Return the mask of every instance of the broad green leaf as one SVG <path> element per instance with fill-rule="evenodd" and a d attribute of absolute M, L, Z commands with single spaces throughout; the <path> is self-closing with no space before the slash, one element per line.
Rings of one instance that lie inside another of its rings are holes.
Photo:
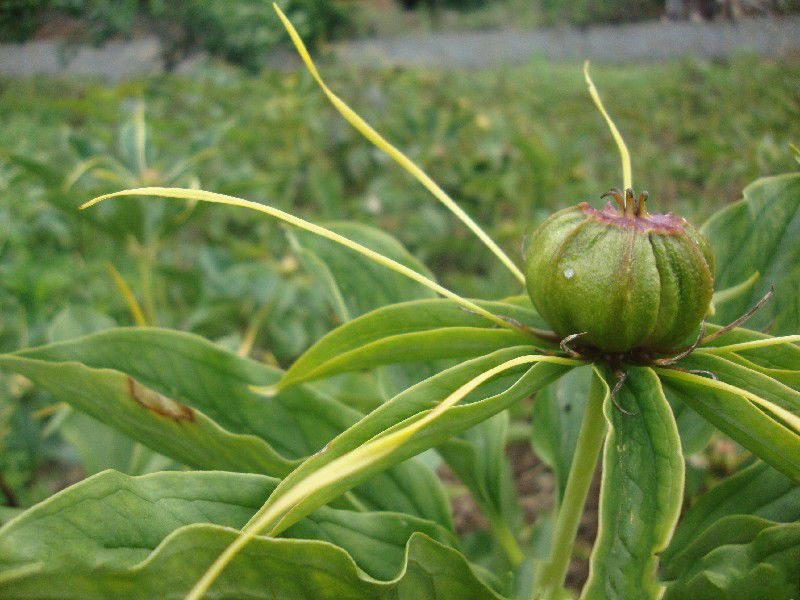
<path fill-rule="evenodd" d="M 686 550 L 680 565 L 681 569 L 668 584 L 664 600 L 715 600 L 722 598 L 729 600 L 784 600 L 797 597 L 800 592 L 800 523 L 779 524 L 751 515 L 737 515 L 725 517 L 697 536 Z"/>
<path fill-rule="evenodd" d="M 339 323 L 345 323 L 352 318 L 349 308 L 333 275 L 327 265 L 316 255 L 299 244 L 291 231 L 287 231 L 287 235 L 295 255 L 303 268 L 324 290 L 327 301 Z"/>
<path fill-rule="evenodd" d="M 304 231 L 289 231 L 288 235 L 298 257 L 307 269 L 314 274 L 328 291 L 329 302 L 342 323 L 365 313 L 397 303 L 420 299 L 431 299 L 437 297 L 433 291 L 350 250 Z M 393 237 L 377 229 L 356 223 L 333 223 L 326 225 L 328 229 L 420 273 L 431 280 L 435 280 L 435 276 L 421 262 L 416 259 Z M 385 395 L 386 399 L 440 370 L 439 366 L 426 359 L 425 363 L 392 365 L 390 372 L 378 374 L 384 387 L 389 386 Z M 354 356 L 356 369 L 369 368 L 368 364 L 359 364 L 359 356 Z M 398 379 L 404 382 L 399 385 L 388 386 Z"/>
<path fill-rule="evenodd" d="M 557 485 L 556 507 L 563 496 L 579 433 L 593 375 L 592 369 L 587 367 L 574 370 L 547 388 L 538 395 L 533 408 L 532 427 L 532 444 L 537 456 L 543 460 L 553 471 Z"/>
<path fill-rule="evenodd" d="M 3 506 L 0 506 L 0 526 L 8 522 L 14 518 L 20 515 L 24 510 L 23 508 Z"/>
<path fill-rule="evenodd" d="M 761 364 L 752 361 L 745 357 L 747 352 L 735 353 L 721 353 L 720 356 L 737 363 L 750 370 L 766 375 L 766 376 L 787 386 L 796 391 L 800 391 L 800 369 L 787 369 L 766 367 Z"/>
<path fill-rule="evenodd" d="M 42 592 L 53 597 L 127 597 L 127 581 L 132 579 L 155 597 L 179 596 L 187 589 L 180 584 L 182 578 L 167 577 L 156 567 L 176 537 L 186 536 L 191 524 L 210 524 L 218 527 L 202 527 L 204 544 L 195 549 L 202 553 L 205 545 L 231 538 L 231 529 L 240 528 L 275 487 L 278 481 L 264 476 L 219 472 L 168 472 L 133 478 L 111 471 L 107 471 L 75 485 L 26 511 L 0 530 L 0 594 L 5 598 L 39 597 Z M 433 522 L 398 513 L 356 513 L 323 507 L 285 532 L 291 540 L 273 540 L 271 551 L 259 555 L 260 566 L 250 563 L 255 572 L 264 573 L 262 581 L 268 583 L 273 566 L 288 561 L 297 546 L 312 545 L 318 554 L 333 560 L 347 552 L 368 577 L 389 580 L 405 567 L 406 544 L 413 535 L 423 534 L 429 542 L 452 546 L 455 536 Z M 183 555 L 183 571 L 196 572 L 200 565 L 194 552 Z M 314 573 L 297 564 L 297 577 L 314 578 Z M 466 565 L 454 550 L 447 555 Z M 304 541 L 317 539 L 325 544 Z M 87 587 L 95 579 L 93 590 Z"/>
<path fill-rule="evenodd" d="M 205 597 L 211 600 L 226 598 L 248 598 L 256 600 L 416 600 L 423 598 L 436 598 L 442 600 L 503 600 L 501 596 L 483 583 L 460 553 L 438 543 L 421 533 L 414 533 L 409 540 L 403 565 L 391 580 L 377 580 L 362 572 L 345 551 L 327 542 L 258 537 L 241 552 Z M 44 581 L 37 575 L 36 566 L 26 566 L 0 576 L 0 589 L 8 600 L 21 600 L 51 598 L 55 600 L 103 600 L 116 597 L 132 600 L 182 599 L 206 566 L 236 538 L 236 531 L 218 526 L 198 524 L 184 527 L 173 533 L 144 562 L 125 568 L 102 567 L 78 569 L 73 565 L 65 565 L 46 574 Z"/>
<path fill-rule="evenodd" d="M 708 354 L 719 356 L 742 365 L 755 372 L 764 374 L 796 390 L 800 389 L 800 349 L 790 341 L 785 341 L 763 333 L 741 328 L 736 328 L 705 344 L 680 363 L 681 368 L 690 367 L 693 359 Z M 713 432 L 713 426 L 711 422 L 687 406 L 671 392 L 668 386 L 665 392 L 673 408 L 681 435 L 685 454 L 692 454 L 704 448 Z M 706 334 L 716 333 L 721 327 L 709 323 L 706 327 Z"/>
<path fill-rule="evenodd" d="M 626 380 L 616 397 L 617 402 L 628 414 L 618 409 L 609 398 L 603 409 L 610 429 L 604 446 L 602 486 L 600 500 L 598 534 L 591 556 L 589 577 L 581 597 L 586 600 L 647 600 L 660 598 L 661 588 L 652 578 L 658 564 L 657 555 L 666 547 L 678 518 L 683 498 L 684 463 L 676 423 L 657 377 L 650 368 L 628 367 Z"/>
<path fill-rule="evenodd" d="M 509 417 L 506 411 L 484 421 L 437 447 L 438 452 L 470 491 L 484 515 L 488 520 L 493 533 L 504 554 L 514 567 L 524 558 L 515 537 L 522 523 L 522 514 L 518 504 L 512 478 L 511 468 L 505 450 Z"/>
<path fill-rule="evenodd" d="M 55 426 L 62 437 L 75 449 L 84 473 L 88 475 L 95 474 L 107 469 L 113 469 L 130 474 L 137 475 L 166 469 L 174 465 L 173 461 L 158 454 L 84 413 L 78 412 L 70 407 L 64 407 L 56 418 L 50 421 L 48 428 Z M 48 330 L 48 342 L 57 342 L 69 340 L 114 327 L 116 323 L 109 317 L 86 307 L 70 305 L 61 310 L 54 318 Z"/>
<path fill-rule="evenodd" d="M 667 578 L 676 578 L 675 573 L 683 567 L 673 564 L 687 556 L 686 552 L 695 538 L 723 518 L 732 515 L 750 515 L 777 522 L 800 521 L 800 486 L 765 463 L 759 461 L 724 481 L 703 495 L 697 502 L 683 517 L 668 548 L 662 555 L 664 569 Z"/>
<path fill-rule="evenodd" d="M 122 328 L 95 334 L 81 339 L 0 356 L 0 364 L 26 375 L 57 397 L 160 453 L 197 468 L 261 473 L 274 476 L 287 475 L 300 460 L 322 449 L 329 440 L 360 419 L 363 415 L 330 397 L 303 385 L 265 399 L 252 391 L 251 386 L 276 384 L 282 371 L 240 357 L 191 334 L 157 329 Z M 451 519 L 443 491 L 434 473 L 416 460 L 366 482 L 357 492 L 363 505 L 369 509 L 400 510 L 449 524 Z"/>
<path fill-rule="evenodd" d="M 324 451 L 308 459 L 284 480 L 265 506 L 267 510 L 297 483 L 314 477 L 319 470 L 378 436 L 386 436 L 394 430 L 400 430 L 437 407 L 440 402 L 489 370 L 518 358 L 531 355 L 528 347 L 517 347 L 495 352 L 487 356 L 462 363 L 416 385 L 387 402 L 329 443 Z M 292 523 L 311 507 L 319 506 L 338 496 L 359 481 L 374 473 L 434 446 L 496 414 L 513 403 L 536 392 L 571 369 L 574 361 L 553 358 L 530 366 L 522 364 L 498 377 L 504 390 L 491 396 L 479 389 L 462 403 L 438 415 L 436 423 L 416 433 L 382 459 L 365 464 L 363 468 L 304 499 L 300 506 L 293 508 L 286 523 Z"/>
<path fill-rule="evenodd" d="M 274 451 L 259 450 L 275 464 L 269 475 L 280 476 L 291 470 L 292 461 L 314 453 L 331 438 L 360 417 L 356 412 L 345 408 L 329 398 L 320 397 L 307 388 L 300 388 L 267 400 L 250 391 L 249 386 L 277 381 L 282 371 L 240 357 L 224 350 L 197 336 L 181 332 L 148 328 L 121 328 L 95 334 L 79 339 L 26 350 L 5 356 L 1 360 L 37 364 L 52 373 L 51 385 L 58 385 L 58 369 L 78 369 L 78 362 L 88 371 L 87 376 L 103 379 L 125 378 L 125 402 L 141 410 L 131 398 L 127 376 L 138 384 L 191 407 L 233 434 L 257 437 L 268 440 Z M 86 393 L 93 406 L 94 416 L 102 420 L 108 405 Z M 299 427 L 294 413 L 300 409 L 295 405 L 301 405 L 308 413 L 308 422 Z M 143 411 L 159 419 L 164 420 L 152 411 Z"/>
<path fill-rule="evenodd" d="M 334 282 L 335 288 L 330 290 L 332 303 L 335 307 L 342 301 L 350 318 L 354 317 L 387 305 L 404 301 L 436 297 L 434 292 L 351 251 L 306 232 L 299 231 L 288 234 L 298 240 L 298 247 L 317 260 L 314 264 L 323 281 Z M 433 280 L 434 276 L 420 261 L 415 259 L 394 237 L 361 223 L 328 223 L 326 228 L 407 266 Z M 321 268 L 327 269 L 327 275 Z"/>
<path fill-rule="evenodd" d="M 196 599 L 202 597 L 230 562 L 253 538 L 265 531 L 274 536 L 316 509 L 344 493 L 359 482 L 410 456 L 417 454 L 490 417 L 517 400 L 534 392 L 576 365 L 577 361 L 552 356 L 530 355 L 522 348 L 512 348 L 461 364 L 420 383 L 374 411 L 363 420 L 331 442 L 324 450 L 306 461 L 284 480 L 235 541 L 209 567 L 187 597 Z M 508 389 L 489 398 L 481 387 L 483 383 L 497 378 L 510 380 Z"/>
<path fill-rule="evenodd" d="M 468 312 L 450 300 L 433 299 L 407 302 L 380 308 L 349 322 L 329 333 L 299 358 L 286 373 L 279 386 L 284 388 L 301 382 L 354 370 L 401 362 L 473 357 L 516 345 L 539 343 L 537 339 L 515 331 L 493 327 L 486 319 Z M 477 302 L 480 306 L 523 323 L 539 319 L 533 311 L 506 303 L 496 302 Z"/>
<path fill-rule="evenodd" d="M 720 290 L 716 290 L 713 294 L 709 311 L 709 315 L 713 316 L 716 312 L 716 307 L 720 306 L 726 303 L 736 299 L 749 292 L 753 286 L 757 283 L 760 278 L 760 273 L 755 272 L 748 279 L 736 285 Z"/>
<path fill-rule="evenodd" d="M 733 321 L 742 315 L 762 297 L 770 285 L 775 285 L 775 297 L 751 318 L 749 326 L 759 330 L 769 326 L 770 332 L 777 334 L 792 334 L 800 332 L 800 172 L 759 179 L 745 188 L 742 200 L 723 209 L 702 226 L 702 232 L 708 237 L 715 252 L 717 268 L 715 289 L 724 289 L 745 281 L 756 272 L 762 274 L 759 282 L 747 293 L 720 306 L 714 318 L 715 323 L 725 324 Z"/>
<path fill-rule="evenodd" d="M 136 380 L 126 373 L 104 369 L 94 369 L 75 362 L 54 362 L 12 355 L 0 356 L 0 364 L 27 377 L 51 393 L 57 401 L 64 402 L 95 417 L 108 425 L 185 464 L 199 468 L 264 473 L 278 473 L 287 471 L 291 463 L 274 452 L 265 441 L 252 435 L 235 434 L 225 430 L 203 413 L 178 400 L 164 395 Z"/>
<path fill-rule="evenodd" d="M 796 426 L 798 410 L 798 393 L 770 378 L 719 357 L 707 354 L 695 353 L 682 361 L 682 367 L 707 371 L 715 374 L 721 381 L 717 381 L 698 375 L 673 369 L 658 369 L 659 375 L 666 386 L 691 408 L 700 414 L 721 431 L 780 471 L 796 481 L 800 481 L 800 438 Z"/>
<path fill-rule="evenodd" d="M 307 460 L 283 481 L 237 539 L 210 566 L 189 594 L 188 598 L 201 598 L 230 562 L 254 537 L 265 531 L 275 535 L 375 473 L 438 444 L 490 417 L 516 401 L 540 389 L 575 366 L 577 361 L 551 356 L 529 355 L 524 347 L 500 351 L 486 357 L 466 362 L 418 384 L 376 410 L 330 443 L 325 450 Z M 497 377 L 511 381 L 505 391 L 487 398 L 480 384 Z"/>
<path fill-rule="evenodd" d="M 319 392 L 335 398 L 346 405 L 354 408 L 364 414 L 370 412 L 385 402 L 389 397 L 375 374 L 369 371 L 355 371 L 315 382 L 312 387 Z"/>

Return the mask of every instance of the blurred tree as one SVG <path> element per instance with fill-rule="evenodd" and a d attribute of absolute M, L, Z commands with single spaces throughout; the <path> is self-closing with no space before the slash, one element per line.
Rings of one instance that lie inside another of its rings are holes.
<path fill-rule="evenodd" d="M 3 0 L 0 4 L 0 40 L 13 41 L 22 41 L 28 38 L 36 30 L 37 17 L 48 0 Z"/>
<path fill-rule="evenodd" d="M 183 0 L 176 2 L 165 0 L 1 0 L 0 5 L 0 41 L 22 41 L 30 37 L 44 21 L 55 16 L 69 16 L 84 22 L 92 40 L 99 44 L 115 36 L 130 37 L 139 29 L 155 34 L 164 42 L 166 67 L 171 67 L 191 52 L 201 49 L 252 70 L 262 67 L 267 51 L 286 40 L 277 22 L 271 3 L 263 0 L 227 0 L 223 2 L 208 2 L 204 0 Z M 349 28 L 351 11 L 346 8 L 343 0 L 279 0 L 282 9 L 292 19 L 306 44 L 312 48 L 345 32 Z"/>
<path fill-rule="evenodd" d="M 449 8 L 459 10 L 468 10 L 478 8 L 488 4 L 491 0 L 396 0 L 404 10 L 414 10 L 421 6 L 433 11 L 443 8 Z"/>

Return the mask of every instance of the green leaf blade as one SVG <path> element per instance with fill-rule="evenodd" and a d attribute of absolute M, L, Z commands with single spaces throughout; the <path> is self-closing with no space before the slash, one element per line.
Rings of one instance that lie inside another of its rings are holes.
<path fill-rule="evenodd" d="M 746 515 L 774 522 L 800 522 L 800 486 L 765 463 L 758 461 L 706 492 L 685 515 L 675 533 L 669 547 L 662 555 L 664 566 L 664 574 L 667 579 L 676 579 L 679 572 L 688 567 L 699 557 L 691 550 L 693 542 L 704 532 L 714 527 L 721 521 L 731 516 Z"/>
<path fill-rule="evenodd" d="M 604 451 L 598 537 L 591 557 L 589 578 L 581 596 L 584 600 L 655 600 L 662 592 L 653 579 L 657 564 L 657 554 L 666 547 L 678 517 L 683 497 L 684 465 L 676 423 L 655 373 L 649 368 L 628 367 L 626 381 L 618 393 L 617 402 L 626 410 L 635 414 L 622 413 L 608 398 L 604 410 L 609 429 Z"/>
<path fill-rule="evenodd" d="M 0 356 L 0 365 L 10 368 L 34 381 L 46 389 L 59 401 L 66 402 L 156 450 L 181 462 L 198 468 L 247 471 L 267 474 L 285 472 L 291 468 L 291 462 L 278 456 L 263 440 L 251 435 L 235 434 L 225 430 L 202 413 L 176 400 L 163 395 L 135 380 L 125 373 L 106 369 L 93 369 L 78 363 L 55 363 L 10 355 Z"/>
<path fill-rule="evenodd" d="M 790 342 L 774 343 L 778 341 L 772 336 L 742 328 L 736 328 L 705 345 L 697 351 L 698 355 L 713 354 L 739 363 L 752 370 L 766 375 L 790 387 L 796 391 L 800 391 L 800 346 Z M 715 331 L 717 327 L 709 326 L 709 332 Z"/>
<path fill-rule="evenodd" d="M 238 556 L 207 596 L 211 598 L 251 598 L 255 600 L 302 600 L 310 598 L 317 600 L 415 600 L 434 597 L 444 600 L 503 600 L 502 596 L 480 580 L 472 566 L 456 551 L 440 544 L 420 533 L 414 533 L 409 540 L 405 562 L 395 578 L 388 581 L 376 580 L 365 574 L 345 551 L 326 542 L 268 538 L 257 538 Z M 27 600 L 47 598 L 62 600 L 103 600 L 113 597 L 135 600 L 151 600 L 155 598 L 183 598 L 206 565 L 236 538 L 236 532 L 230 529 L 198 524 L 177 530 L 143 564 L 127 569 L 79 569 L 69 565 L 46 572 L 24 569 L 0 578 L 0 590 L 8 600 Z M 58 582 L 58 591 L 53 593 L 53 582 Z"/>
<path fill-rule="evenodd" d="M 437 446 L 437 450 L 448 465 L 469 490 L 489 524 L 501 552 L 510 566 L 515 566 L 524 558 L 517 543 L 515 533 L 522 524 L 522 513 L 515 494 L 511 465 L 506 454 L 506 436 L 509 420 L 508 411 L 504 411 L 478 424 L 452 439 Z"/>
<path fill-rule="evenodd" d="M 682 600 L 689 597 L 695 600 L 715 600 L 722 597 L 728 600 L 783 600 L 796 597 L 800 592 L 800 523 L 778 524 L 750 515 L 736 515 L 723 518 L 697 536 L 685 551 L 680 570 L 668 585 L 664 600 Z"/>
<path fill-rule="evenodd" d="M 690 373 L 667 369 L 659 369 L 658 373 L 665 385 L 685 403 L 724 433 L 784 474 L 796 481 L 800 481 L 800 435 L 788 424 L 783 422 L 748 398 L 746 394 L 753 394 L 764 403 L 772 404 L 796 417 L 798 413 L 798 394 L 790 388 L 757 372 L 752 372 L 740 365 L 712 355 L 694 353 L 681 362 L 681 366 L 715 373 L 719 371 L 720 383 Z M 725 382 L 725 377 L 733 381 L 729 384 Z M 737 386 L 742 386 L 739 393 Z"/>
<path fill-rule="evenodd" d="M 715 252 L 717 267 L 715 289 L 724 289 L 743 282 L 757 272 L 763 276 L 750 291 L 722 305 L 713 319 L 722 325 L 731 322 L 743 314 L 763 296 L 770 285 L 775 285 L 775 297 L 751 318 L 750 326 L 759 330 L 769 325 L 771 332 L 778 334 L 792 334 L 800 331 L 800 236 L 800 174 L 792 173 L 757 180 L 745 188 L 742 199 L 714 215 L 701 229 L 708 238 Z"/>
<path fill-rule="evenodd" d="M 219 472 L 167 472 L 133 478 L 108 470 L 82 482 L 31 508 L 0 530 L 0 595 L 5 598 L 155 598 L 182 597 L 206 565 L 231 539 L 279 482 L 265 476 Z M 322 508 L 287 531 L 287 539 L 257 538 L 232 566 L 209 597 L 300 598 L 411 598 L 425 591 L 431 580 L 448 591 L 443 597 L 499 598 L 479 579 L 464 558 L 453 548 L 454 535 L 435 523 L 399 513 L 362 513 Z M 457 572 L 460 581 L 450 581 Z M 415 580 L 424 573 L 424 582 Z"/>
<path fill-rule="evenodd" d="M 469 313 L 449 300 L 420 300 L 391 305 L 376 310 L 347 323 L 328 334 L 306 352 L 289 368 L 279 386 L 283 388 L 302 382 L 358 369 L 406 361 L 425 361 L 444 358 L 469 358 L 513 346 L 538 342 L 535 338 L 515 331 L 495 328 L 480 316 Z M 538 316 L 530 309 L 506 303 L 492 302 L 478 302 L 480 306 L 496 313 L 525 323 L 538 320 Z"/>
<path fill-rule="evenodd" d="M 251 386 L 277 383 L 282 374 L 280 370 L 239 357 L 191 334 L 150 328 L 121 328 L 0 357 L 0 364 L 26 375 L 55 396 L 160 453 L 197 468 L 257 473 L 280 477 L 289 473 L 301 460 L 321 450 L 329 440 L 358 421 L 363 414 L 307 386 L 298 386 L 266 399 L 252 391 Z M 453 526 L 442 485 L 428 467 L 415 459 L 378 475 L 355 491 L 367 509 L 400 510 Z"/>
<path fill-rule="evenodd" d="M 541 388 L 573 368 L 571 362 L 562 359 L 561 364 L 552 362 L 538 362 L 531 367 L 523 365 L 498 377 L 499 382 L 494 388 L 489 384 L 490 392 L 478 390 L 474 401 L 452 407 L 438 416 L 435 423 L 419 431 L 400 445 L 394 446 L 384 455 L 359 459 L 359 465 L 353 472 L 319 485 L 281 517 L 281 527 L 291 524 L 315 508 L 338 496 L 363 479 L 394 464 L 434 446 L 498 413 L 513 403 Z M 388 437 L 392 431 L 399 431 L 437 407 L 439 402 L 472 380 L 509 361 L 529 356 L 527 347 L 508 349 L 453 367 L 412 387 L 377 409 L 328 444 L 325 451 L 308 459 L 286 478 L 262 509 L 261 514 L 275 511 L 274 507 L 286 502 L 282 496 L 296 493 L 294 487 L 307 486 L 315 487 L 317 474 L 337 461 L 358 452 L 362 446 L 375 438 Z"/>

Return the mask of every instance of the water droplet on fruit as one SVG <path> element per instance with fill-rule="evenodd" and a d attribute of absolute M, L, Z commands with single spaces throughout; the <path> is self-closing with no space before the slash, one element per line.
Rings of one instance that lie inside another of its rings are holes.
<path fill-rule="evenodd" d="M 574 277 L 575 273 L 574 269 L 570 268 L 566 268 L 563 272 L 564 277 L 567 279 L 571 279 Z"/>

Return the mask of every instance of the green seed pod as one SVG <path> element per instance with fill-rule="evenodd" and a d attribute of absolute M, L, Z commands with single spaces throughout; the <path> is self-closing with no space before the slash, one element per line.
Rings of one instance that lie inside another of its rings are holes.
<path fill-rule="evenodd" d="M 713 291 L 714 261 L 709 244 L 699 232 L 684 219 L 672 214 L 648 214 L 645 208 L 646 192 L 634 203 L 632 190 L 627 190 L 624 200 L 617 191 L 609 192 L 617 198 L 618 208 L 610 203 L 600 211 L 585 203 L 560 211 L 547 219 L 531 235 L 526 255 L 525 270 L 527 289 L 535 307 L 556 333 L 563 337 L 585 332 L 580 338 L 579 344 L 611 354 L 646 353 L 666 353 L 686 341 L 697 329 L 708 309 Z"/>

